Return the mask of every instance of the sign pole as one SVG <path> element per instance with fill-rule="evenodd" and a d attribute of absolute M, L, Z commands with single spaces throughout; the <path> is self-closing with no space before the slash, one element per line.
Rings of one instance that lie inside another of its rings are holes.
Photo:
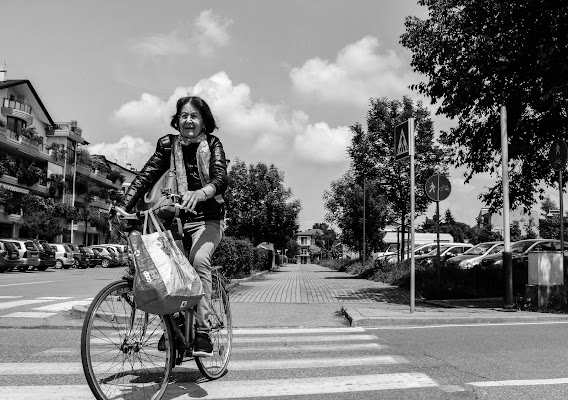
<path fill-rule="evenodd" d="M 564 260 L 564 226 L 563 221 L 564 217 L 563 206 L 563 191 L 562 170 L 559 170 L 559 196 L 560 218 L 560 233 L 561 255 L 562 253 L 561 260 L 561 264 L 563 272 L 563 277 L 564 277 L 563 281 L 566 289 L 567 280 L 566 278 L 568 275 L 565 269 Z"/>
<path fill-rule="evenodd" d="M 436 267 L 436 287 L 440 286 L 439 285 L 440 279 L 440 228 L 439 224 L 440 216 L 439 201 L 436 201 L 436 224 L 437 242 L 437 246 Z M 438 191 L 439 189 L 439 183 L 438 185 Z M 439 176 L 438 179 L 439 181 Z"/>
<path fill-rule="evenodd" d="M 415 228 L 414 224 L 415 218 L 415 184 L 414 147 L 414 118 L 409 118 L 409 138 L 410 174 L 410 215 L 411 240 L 410 246 L 411 262 L 410 297 L 410 313 L 414 313 L 415 303 L 415 256 L 414 252 L 415 246 Z"/>

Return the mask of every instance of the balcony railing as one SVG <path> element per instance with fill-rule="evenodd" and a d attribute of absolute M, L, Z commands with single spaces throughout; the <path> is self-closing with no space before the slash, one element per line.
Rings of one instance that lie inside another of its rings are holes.
<path fill-rule="evenodd" d="M 3 107 L 12 108 L 12 109 L 22 111 L 26 113 L 31 115 L 32 111 L 32 107 L 29 104 L 15 100 L 12 100 L 8 98 L 4 98 L 3 101 Z"/>

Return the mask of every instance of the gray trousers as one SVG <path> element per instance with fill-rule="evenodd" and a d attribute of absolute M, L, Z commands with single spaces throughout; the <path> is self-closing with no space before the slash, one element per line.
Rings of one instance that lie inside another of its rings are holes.
<path fill-rule="evenodd" d="M 184 232 L 184 244 L 186 251 L 189 249 L 188 258 L 190 262 L 198 274 L 202 282 L 203 288 L 205 293 L 197 307 L 197 311 L 195 315 L 197 332 L 209 332 L 211 328 L 209 317 L 211 306 L 212 278 L 211 273 L 211 264 L 212 256 L 223 236 L 223 227 L 220 220 L 208 220 L 206 221 L 186 223 L 183 228 Z M 189 248 L 189 243 L 191 237 L 191 248 Z"/>

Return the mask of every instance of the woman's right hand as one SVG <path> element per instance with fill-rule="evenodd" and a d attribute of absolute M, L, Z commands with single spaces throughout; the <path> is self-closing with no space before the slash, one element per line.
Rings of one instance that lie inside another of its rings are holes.
<path fill-rule="evenodd" d="M 201 189 L 196 191 L 189 191 L 184 194 L 181 206 L 182 209 L 187 210 L 193 213 L 198 202 L 207 200 L 205 194 Z"/>

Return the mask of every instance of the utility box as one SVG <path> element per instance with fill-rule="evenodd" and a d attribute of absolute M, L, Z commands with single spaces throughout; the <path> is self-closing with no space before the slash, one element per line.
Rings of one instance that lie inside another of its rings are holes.
<path fill-rule="evenodd" d="M 549 251 L 543 252 L 532 252 L 528 254 L 528 283 L 526 287 L 526 295 L 527 299 L 537 300 L 538 307 L 547 306 L 550 302 L 551 297 L 556 296 L 559 300 L 563 300 L 564 294 L 564 277 L 561 252 Z"/>

